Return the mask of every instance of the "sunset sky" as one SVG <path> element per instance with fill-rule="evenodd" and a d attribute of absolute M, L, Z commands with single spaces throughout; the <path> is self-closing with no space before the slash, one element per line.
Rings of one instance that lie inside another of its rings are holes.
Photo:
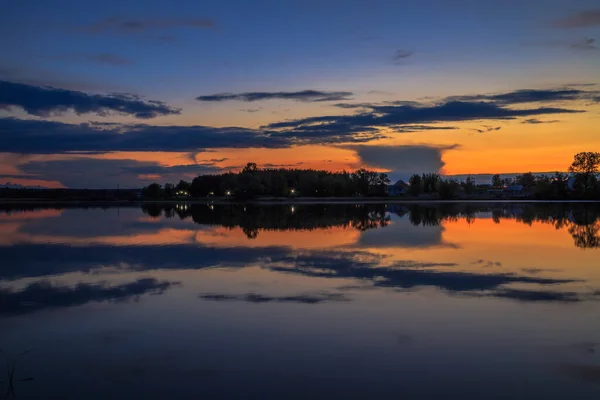
<path fill-rule="evenodd" d="M 363 166 L 389 172 L 392 178 L 405 178 L 412 173 L 437 172 L 448 175 L 565 171 L 577 151 L 600 151 L 600 9 L 597 0 L 424 0 L 388 1 L 368 0 L 244 1 L 125 1 L 23 0 L 4 3 L 0 15 L 0 183 L 80 188 L 140 187 L 156 181 L 162 183 L 189 180 L 200 174 L 239 170 L 249 160 L 260 166 L 349 170 Z"/>

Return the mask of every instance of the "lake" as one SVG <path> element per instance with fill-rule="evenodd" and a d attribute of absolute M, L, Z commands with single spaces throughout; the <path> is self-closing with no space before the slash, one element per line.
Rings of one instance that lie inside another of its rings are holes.
<path fill-rule="evenodd" d="M 182 203 L 100 208 L 58 207 L 26 204 L 0 205 L 0 357 L 0 393 L 23 398 L 98 399 L 116 398 L 273 399 L 420 399 L 424 398 L 547 399 L 600 399 L 600 204 L 509 203 L 250 205 L 188 204 Z"/>

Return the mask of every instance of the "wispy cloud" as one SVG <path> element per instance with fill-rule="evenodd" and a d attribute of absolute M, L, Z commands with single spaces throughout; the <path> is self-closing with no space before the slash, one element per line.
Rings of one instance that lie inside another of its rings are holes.
<path fill-rule="evenodd" d="M 599 48 L 596 42 L 596 39 L 590 38 L 586 38 L 578 42 L 571 44 L 571 48 L 581 50 L 598 50 Z"/>
<path fill-rule="evenodd" d="M 53 59 L 63 61 L 74 62 L 78 62 L 83 61 L 114 66 L 124 66 L 128 65 L 133 64 L 132 60 L 120 56 L 115 54 L 105 53 L 100 53 L 98 54 L 76 54 L 62 55 L 51 58 Z"/>
<path fill-rule="evenodd" d="M 149 19 L 129 19 L 118 17 L 110 17 L 86 26 L 79 27 L 79 31 L 90 33 L 105 33 L 128 34 L 135 34 L 146 33 L 150 31 L 185 27 L 195 29 L 210 29 L 216 26 L 215 20 L 208 18 L 171 18 Z"/>
<path fill-rule="evenodd" d="M 402 49 L 398 49 L 394 54 L 392 58 L 393 63 L 397 65 L 402 65 L 404 62 L 404 60 L 410 57 L 414 54 L 413 50 Z"/>
<path fill-rule="evenodd" d="M 419 124 L 479 120 L 492 120 L 513 119 L 521 117 L 567 113 L 576 113 L 584 111 L 561 108 L 547 107 L 514 109 L 493 102 L 473 101 L 458 101 L 454 100 L 435 104 L 424 104 L 419 106 L 407 105 L 370 105 L 370 112 L 362 112 L 352 115 L 324 116 L 285 121 L 271 124 L 266 126 L 267 129 L 280 129 L 285 134 L 312 130 L 327 131 L 331 132 L 351 129 L 357 132 L 361 130 L 373 129 L 379 127 L 397 128 L 402 131 L 402 126 Z"/>
<path fill-rule="evenodd" d="M 195 100 L 206 102 L 217 102 L 235 100 L 249 102 L 277 99 L 284 100 L 290 100 L 308 102 L 316 102 L 339 101 L 349 100 L 353 93 L 344 91 L 329 91 L 307 90 L 292 92 L 256 92 L 234 93 L 223 93 L 199 96 Z"/>
<path fill-rule="evenodd" d="M 595 26 L 600 25 L 600 9 L 595 9 L 585 10 L 572 15 L 557 19 L 552 22 L 550 26 L 557 28 L 579 28 Z"/>
<path fill-rule="evenodd" d="M 113 187 L 118 183 L 122 188 L 135 188 L 144 186 L 148 184 L 148 178 L 162 183 L 167 181 L 176 182 L 182 179 L 189 179 L 199 175 L 219 173 L 222 169 L 209 162 L 170 166 L 164 166 L 154 162 L 125 159 L 71 158 L 69 159 L 45 161 L 30 161 L 19 166 L 20 170 L 28 176 L 44 177 L 44 179 L 61 182 L 65 187 L 95 189 Z"/>
<path fill-rule="evenodd" d="M 561 121 L 557 120 L 545 120 L 547 121 L 536 119 L 537 118 L 533 118 L 531 119 L 527 119 L 521 122 L 524 124 L 540 124 L 557 123 Z"/>
<path fill-rule="evenodd" d="M 345 302 L 350 300 L 347 296 L 341 293 L 335 293 L 323 292 L 321 293 L 305 293 L 296 295 L 280 296 L 274 296 L 254 293 L 250 293 L 238 295 L 237 294 L 209 293 L 200 294 L 198 297 L 203 300 L 226 302 L 231 301 L 240 301 L 257 304 L 268 303 L 288 303 L 311 304 L 318 304 L 328 302 Z"/>
<path fill-rule="evenodd" d="M 101 54 L 88 55 L 84 57 L 90 61 L 98 63 L 103 64 L 118 66 L 122 66 L 129 65 L 133 63 L 131 60 L 117 55 L 106 53 L 99 53 Z"/>
<path fill-rule="evenodd" d="M 502 127 L 498 126 L 495 127 L 493 126 L 486 125 L 481 128 L 474 128 L 470 130 L 479 133 L 483 133 L 495 131 L 498 131 L 502 129 Z"/>
<path fill-rule="evenodd" d="M 587 91 L 579 89 L 567 88 L 560 88 L 556 89 L 541 90 L 535 89 L 523 89 L 510 92 L 495 94 L 465 95 L 467 96 L 454 96 L 447 98 L 448 100 L 461 101 L 488 101 L 503 105 L 519 104 L 524 103 L 555 102 L 582 100 L 589 99 L 598 94 L 598 91 Z"/>
<path fill-rule="evenodd" d="M 180 114 L 180 110 L 172 108 L 160 101 L 142 100 L 137 96 L 126 94 L 116 94 L 110 95 L 90 94 L 83 92 L 49 87 L 35 86 L 5 81 L 0 81 L 0 104 L 10 107 L 20 108 L 29 114 L 43 117 L 60 114 L 68 111 L 72 111 L 77 114 L 93 113 L 101 116 L 105 116 L 111 113 L 129 115 L 142 119 L 149 119 L 164 115 Z"/>

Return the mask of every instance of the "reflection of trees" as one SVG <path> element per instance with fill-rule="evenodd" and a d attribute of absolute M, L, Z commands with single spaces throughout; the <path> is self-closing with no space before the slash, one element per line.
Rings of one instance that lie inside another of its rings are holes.
<path fill-rule="evenodd" d="M 586 249 L 593 248 L 600 248 L 600 223 L 598 222 L 592 224 L 582 225 L 572 224 L 568 229 L 574 240 L 575 246 Z"/>
<path fill-rule="evenodd" d="M 500 223 L 504 220 L 514 220 L 529 225 L 536 223 L 550 224 L 557 230 L 566 228 L 573 237 L 578 248 L 600 248 L 600 204 L 590 203 L 438 203 L 436 204 L 396 204 L 388 206 L 381 204 L 374 204 L 282 205 L 269 206 L 255 205 L 211 205 L 143 204 L 142 209 L 146 214 L 156 217 L 163 215 L 167 218 L 177 216 L 182 219 L 191 217 L 197 224 L 225 226 L 229 228 L 240 227 L 249 239 L 255 238 L 263 231 L 308 230 L 335 227 L 351 228 L 362 231 L 384 227 L 389 224 L 390 219 L 387 213 L 392 212 L 402 217 L 408 214 L 409 221 L 416 226 L 439 226 L 444 222 L 463 219 L 472 224 L 479 217 L 491 217 L 495 223 Z"/>
<path fill-rule="evenodd" d="M 272 206 L 219 204 L 209 205 L 193 204 L 189 205 L 173 204 L 145 204 L 141 207 L 143 212 L 151 216 L 157 216 L 164 215 L 167 219 L 177 215 L 182 219 L 191 217 L 194 222 L 204 225 L 217 225 L 229 228 L 239 227 L 249 239 L 255 239 L 261 231 L 269 230 L 277 231 L 322 229 L 333 227 L 351 228 L 362 231 L 384 227 L 389 223 L 390 219 L 386 212 L 386 207 L 381 204 L 363 204 L 359 205 L 351 204 L 321 205 L 276 205 Z"/>
<path fill-rule="evenodd" d="M 576 247 L 587 248 L 600 248 L 600 205 L 581 203 L 576 204 L 558 203 L 486 203 L 481 204 L 467 203 L 439 203 L 441 204 L 421 205 L 415 204 L 408 206 L 409 212 L 409 219 L 412 224 L 418 226 L 438 226 L 444 222 L 464 219 L 469 223 L 474 222 L 477 216 L 490 216 L 496 224 L 504 220 L 511 219 L 529 225 L 536 223 L 550 224 L 557 230 L 568 228 L 569 233 L 574 237 Z M 403 212 L 395 212 L 401 216 Z"/>

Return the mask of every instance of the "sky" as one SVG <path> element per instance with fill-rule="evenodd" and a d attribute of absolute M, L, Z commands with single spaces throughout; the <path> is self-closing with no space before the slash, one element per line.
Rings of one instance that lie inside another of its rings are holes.
<path fill-rule="evenodd" d="M 337 171 L 365 167 L 388 172 L 393 179 L 407 178 L 412 173 L 436 172 L 447 175 L 566 171 L 576 152 L 600 150 L 600 8 L 596 0 L 515 0 L 295 1 L 110 1 L 22 0 L 5 3 L 0 21 L 0 182 L 29 186 L 87 188 L 136 188 L 155 182 L 176 182 L 202 174 L 236 171 L 250 161 L 262 167 L 316 168 Z"/>

